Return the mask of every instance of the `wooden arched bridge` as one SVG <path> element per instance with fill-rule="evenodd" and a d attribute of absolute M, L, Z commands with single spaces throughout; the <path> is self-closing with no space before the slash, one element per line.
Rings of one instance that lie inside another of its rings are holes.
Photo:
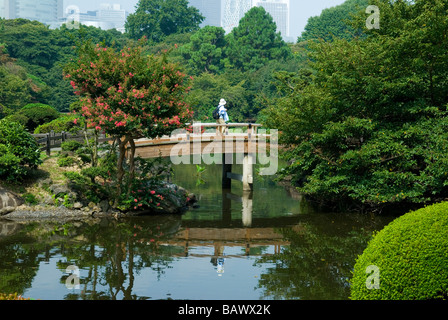
<path fill-rule="evenodd" d="M 170 136 L 166 136 L 155 139 L 141 139 L 136 141 L 136 156 L 144 158 L 169 157 L 174 164 L 222 164 L 223 169 L 222 176 L 222 186 L 226 189 L 230 189 L 232 179 L 242 181 L 244 191 L 251 191 L 253 187 L 253 165 L 257 163 L 266 164 L 275 165 L 272 169 L 276 171 L 278 162 L 277 155 L 278 148 L 277 144 L 271 144 L 272 135 L 266 133 L 266 129 L 259 133 L 260 124 L 242 123 L 231 123 L 224 125 L 213 123 L 195 123 L 191 125 L 192 131 L 182 130 L 176 131 Z M 232 173 L 232 164 L 243 164 L 243 175 Z"/>

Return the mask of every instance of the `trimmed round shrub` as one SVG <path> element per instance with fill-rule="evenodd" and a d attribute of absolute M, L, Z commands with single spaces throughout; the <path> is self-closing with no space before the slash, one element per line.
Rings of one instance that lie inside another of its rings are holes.
<path fill-rule="evenodd" d="M 448 299 L 448 202 L 443 202 L 414 211 L 409 212 L 393 221 L 374 236 L 362 254 L 357 259 L 351 281 L 351 300 L 421 300 Z M 376 284 L 372 281 L 376 275 L 369 270 L 370 266 L 374 266 L 378 272 L 376 276 L 378 288 L 372 288 L 371 284 Z"/>
<path fill-rule="evenodd" d="M 40 125 L 50 122 L 60 117 L 60 113 L 54 108 L 48 105 L 37 103 L 33 104 L 29 104 L 20 109 L 16 114 L 22 115 L 28 118 L 28 122 L 26 124 L 27 129 L 32 132 Z"/>

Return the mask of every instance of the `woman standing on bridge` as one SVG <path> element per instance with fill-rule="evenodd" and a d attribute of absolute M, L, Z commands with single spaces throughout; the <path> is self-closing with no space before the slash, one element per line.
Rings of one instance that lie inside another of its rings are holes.
<path fill-rule="evenodd" d="M 217 121 L 218 124 L 222 125 L 226 124 L 229 120 L 228 114 L 227 113 L 227 109 L 225 108 L 226 102 L 224 99 L 221 99 L 219 103 L 219 118 Z M 224 126 L 220 126 L 219 128 L 219 132 L 222 134 L 224 134 L 225 130 L 227 130 L 228 129 Z"/>

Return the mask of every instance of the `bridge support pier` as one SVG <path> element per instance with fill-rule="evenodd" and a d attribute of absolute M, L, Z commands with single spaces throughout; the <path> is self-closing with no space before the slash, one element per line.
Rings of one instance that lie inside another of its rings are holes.
<path fill-rule="evenodd" d="M 243 160 L 243 174 L 241 175 L 232 173 L 232 163 L 233 161 L 232 154 L 222 154 L 222 189 L 231 189 L 231 181 L 232 179 L 240 181 L 243 183 L 243 191 L 253 191 L 253 171 L 254 159 L 253 154 L 249 153 L 245 153 Z"/>
<path fill-rule="evenodd" d="M 231 154 L 224 154 L 223 152 L 222 157 L 222 188 L 225 189 L 231 189 L 231 173 L 232 169 L 233 155 Z"/>
<path fill-rule="evenodd" d="M 242 179 L 243 185 L 243 191 L 253 191 L 253 166 L 254 162 L 253 159 L 253 155 L 250 153 L 246 154 L 244 154 L 243 165 L 243 175 Z"/>

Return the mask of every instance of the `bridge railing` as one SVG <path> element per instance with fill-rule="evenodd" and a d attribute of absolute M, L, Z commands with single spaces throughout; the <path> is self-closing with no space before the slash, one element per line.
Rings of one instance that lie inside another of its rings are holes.
<path fill-rule="evenodd" d="M 36 141 L 39 145 L 40 151 L 46 151 L 47 155 L 50 155 L 51 149 L 56 148 L 60 148 L 64 142 L 69 141 L 77 141 L 83 143 L 85 142 L 86 135 L 82 133 L 76 134 L 65 132 L 56 133 L 52 130 L 51 132 L 43 134 L 32 134 Z M 103 132 L 98 135 L 98 142 L 108 142 L 114 139 L 110 137 L 107 137 L 105 133 Z M 86 133 L 88 138 L 93 138 L 93 133 L 94 132 L 90 131 Z"/>
<path fill-rule="evenodd" d="M 232 128 L 236 128 L 247 129 L 246 132 L 249 136 L 258 134 L 257 133 L 257 128 L 262 127 L 262 125 L 261 124 L 251 123 L 228 123 L 226 124 L 210 123 L 194 122 L 193 124 L 189 123 L 185 124 L 188 126 L 192 126 L 194 132 L 194 128 L 216 128 L 216 134 L 220 134 L 220 128 L 223 127 L 228 128 L 226 129 Z M 228 129 L 226 133 L 227 135 L 228 133 Z"/>

